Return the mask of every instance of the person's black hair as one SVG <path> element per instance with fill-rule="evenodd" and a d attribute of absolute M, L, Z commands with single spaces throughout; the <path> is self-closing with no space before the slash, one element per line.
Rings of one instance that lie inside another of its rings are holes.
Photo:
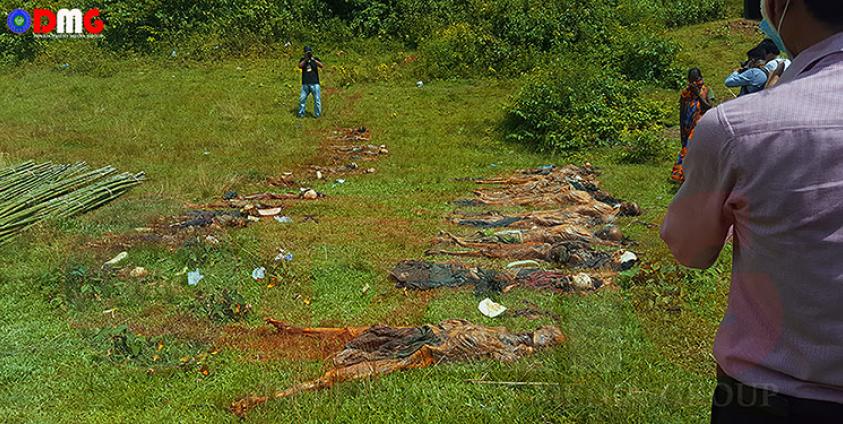
<path fill-rule="evenodd" d="M 843 3 L 839 0 L 803 0 L 806 7 L 813 16 L 819 20 L 837 29 L 843 30 Z"/>
<path fill-rule="evenodd" d="M 747 52 L 747 56 L 750 61 L 755 60 L 765 60 L 768 52 L 764 47 L 759 46 L 754 48 Z"/>
<path fill-rule="evenodd" d="M 688 72 L 688 80 L 690 81 L 694 81 L 698 80 L 702 78 L 702 74 L 700 69 L 695 67 L 696 68 L 691 68 Z"/>
<path fill-rule="evenodd" d="M 760 43 L 758 47 L 764 48 L 767 53 L 777 56 L 781 54 L 780 50 L 772 40 L 768 38 L 764 40 Z"/>

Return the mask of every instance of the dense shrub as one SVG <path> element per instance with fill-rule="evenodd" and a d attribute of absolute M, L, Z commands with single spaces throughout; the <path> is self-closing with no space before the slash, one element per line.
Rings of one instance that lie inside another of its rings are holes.
<path fill-rule="evenodd" d="M 19 62 L 33 59 L 37 54 L 42 44 L 31 35 L 18 35 L 7 31 L 5 32 L 0 32 L 0 64 L 5 63 L 15 64 Z"/>
<path fill-rule="evenodd" d="M 562 150 L 569 151 L 616 142 L 626 132 L 657 127 L 665 118 L 663 109 L 657 104 L 641 97 L 640 87 L 595 61 L 583 57 L 556 62 L 547 71 L 535 76 L 524 86 L 509 113 L 507 123 L 508 139 L 532 145 L 542 150 Z"/>
<path fill-rule="evenodd" d="M 661 11 L 665 24 L 670 27 L 674 27 L 695 24 L 724 18 L 726 10 L 726 0 L 661 0 Z"/>
<path fill-rule="evenodd" d="M 634 131 L 622 135 L 620 154 L 618 158 L 621 163 L 640 164 L 651 162 L 655 162 L 665 157 L 667 146 L 662 132 L 657 130 L 650 130 L 648 131 Z"/>
<path fill-rule="evenodd" d="M 680 88 L 683 82 L 682 71 L 675 63 L 676 56 L 679 50 L 679 46 L 670 40 L 653 34 L 649 34 L 645 31 L 629 32 L 615 42 L 615 61 L 620 71 L 628 78 L 632 80 L 659 84 L 671 88 Z"/>
<path fill-rule="evenodd" d="M 145 52 L 162 50 L 185 40 L 205 40 L 209 43 L 214 43 L 227 54 L 277 42 L 314 34 L 329 24 L 329 11 L 318 1 L 309 2 L 296 0 L 277 1 L 259 0 L 245 2 L 237 0 L 146 0 L 138 1 L 116 0 L 102 0 L 103 18 L 107 23 L 105 33 L 105 44 L 112 48 Z"/>

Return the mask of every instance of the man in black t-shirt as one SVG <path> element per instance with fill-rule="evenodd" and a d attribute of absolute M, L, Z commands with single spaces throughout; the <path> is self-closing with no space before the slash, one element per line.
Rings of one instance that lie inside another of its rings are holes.
<path fill-rule="evenodd" d="M 314 98 L 314 116 L 318 118 L 321 114 L 321 101 L 319 77 L 318 69 L 325 67 L 318 58 L 313 56 L 313 52 L 311 47 L 307 46 L 304 49 L 304 57 L 300 58 L 299 67 L 302 72 L 302 87 L 300 95 L 298 117 L 303 117 L 305 113 L 306 103 L 308 95 L 312 94 Z"/>

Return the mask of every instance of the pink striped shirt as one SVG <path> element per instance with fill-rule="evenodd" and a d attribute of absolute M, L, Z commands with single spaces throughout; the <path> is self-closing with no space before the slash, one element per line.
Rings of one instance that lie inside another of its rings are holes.
<path fill-rule="evenodd" d="M 796 397 L 843 403 L 843 33 L 839 33 L 801 53 L 784 74 L 779 86 L 725 103 L 707 113 L 697 127 L 685 161 L 686 181 L 670 206 L 662 227 L 662 237 L 678 260 L 685 265 L 702 268 L 710 266 L 718 256 L 732 227 L 734 232 L 732 281 L 727 310 L 715 338 L 714 353 L 719 366 L 730 376 L 750 386 L 765 388 Z"/>

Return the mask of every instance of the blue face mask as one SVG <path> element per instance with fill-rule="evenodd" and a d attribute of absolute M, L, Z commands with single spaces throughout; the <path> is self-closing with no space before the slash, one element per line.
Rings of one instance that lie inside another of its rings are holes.
<path fill-rule="evenodd" d="M 760 29 L 767 37 L 773 41 L 780 51 L 785 52 L 787 55 L 792 57 L 780 34 L 780 30 L 785 17 L 789 8 L 790 0 L 787 3 L 780 19 L 778 27 L 774 27 L 770 21 L 767 14 L 766 1 L 762 0 L 761 3 L 761 10 L 763 19 L 760 25 Z"/>

